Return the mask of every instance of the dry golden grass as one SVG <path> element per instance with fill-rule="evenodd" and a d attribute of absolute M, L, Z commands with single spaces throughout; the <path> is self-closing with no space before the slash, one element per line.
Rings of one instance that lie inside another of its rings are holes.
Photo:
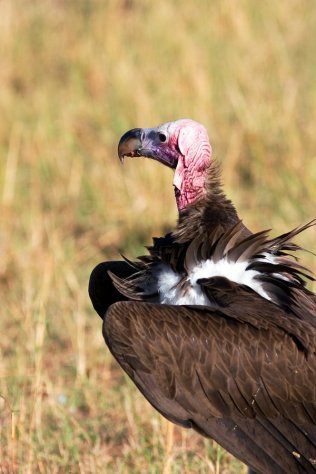
<path fill-rule="evenodd" d="M 155 412 L 116 366 L 103 344 L 100 323 L 88 300 L 87 287 L 90 270 L 101 260 L 118 257 L 119 249 L 133 258 L 142 251 L 142 246 L 174 224 L 176 217 L 170 171 L 153 162 L 131 161 L 122 169 L 116 158 L 116 144 L 123 131 L 136 126 L 148 126 L 186 116 L 203 122 L 210 132 L 215 156 L 222 162 L 225 188 L 248 225 L 255 230 L 272 227 L 277 234 L 315 217 L 316 101 L 316 6 L 308 0 L 289 0 L 285 2 L 240 0 L 154 2 L 143 0 L 2 0 L 0 22 L 0 292 L 1 296 L 0 389 L 0 464 L 2 473 L 79 473 L 231 473 L 245 472 L 244 467 L 212 442 L 188 431 L 173 428 Z M 307 232 L 299 242 L 316 251 L 314 229 Z M 308 255 L 304 261 L 316 270 L 315 259 Z"/>

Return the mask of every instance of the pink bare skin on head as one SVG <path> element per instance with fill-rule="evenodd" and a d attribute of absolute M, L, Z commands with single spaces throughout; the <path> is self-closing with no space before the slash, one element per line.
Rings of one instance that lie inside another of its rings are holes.
<path fill-rule="evenodd" d="M 178 161 L 175 171 L 173 182 L 177 204 L 179 213 L 190 204 L 196 201 L 206 193 L 206 180 L 211 161 L 212 151 L 207 132 L 204 126 L 192 120 L 185 120 L 174 122 L 177 139 L 178 148 L 181 154 Z"/>
<path fill-rule="evenodd" d="M 120 141 L 118 150 L 120 159 L 126 156 L 145 156 L 156 160 L 175 170 L 173 183 L 177 205 L 180 214 L 188 205 L 193 203 L 206 194 L 206 183 L 208 172 L 211 162 L 212 151 L 207 132 L 204 126 L 190 119 L 181 119 L 176 121 L 166 123 L 155 128 L 139 129 L 134 129 L 124 134 Z"/>

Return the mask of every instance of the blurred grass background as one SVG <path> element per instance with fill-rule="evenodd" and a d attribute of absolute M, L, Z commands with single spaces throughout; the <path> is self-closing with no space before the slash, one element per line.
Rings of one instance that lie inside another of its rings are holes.
<path fill-rule="evenodd" d="M 2 473 L 69 473 L 243 473 L 245 468 L 213 443 L 191 432 L 170 427 L 147 403 L 117 367 L 103 344 L 100 321 L 92 309 L 86 293 L 89 273 L 98 261 L 118 258 L 120 250 L 132 258 L 143 252 L 142 245 L 149 244 L 151 235 L 160 235 L 176 223 L 171 171 L 151 161 L 131 160 L 122 168 L 116 157 L 116 146 L 121 134 L 131 127 L 150 126 L 188 116 L 207 125 L 215 155 L 222 164 L 226 193 L 232 198 L 246 224 L 254 230 L 273 227 L 274 235 L 315 217 L 316 149 L 316 5 L 308 0 L 273 1 L 181 0 L 152 2 L 143 0 L 1 0 L 0 33 L 0 216 L 0 464 Z M 300 243 L 316 251 L 314 229 L 302 236 Z M 315 259 L 305 255 L 305 263 L 315 270 Z"/>

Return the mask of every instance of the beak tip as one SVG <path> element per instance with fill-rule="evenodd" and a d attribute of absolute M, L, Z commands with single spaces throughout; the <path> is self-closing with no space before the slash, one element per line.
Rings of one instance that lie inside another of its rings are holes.
<path fill-rule="evenodd" d="M 119 142 L 118 149 L 118 157 L 123 164 L 125 156 L 138 156 L 137 151 L 141 146 L 141 141 L 140 137 L 141 133 L 141 129 L 132 129 L 124 134 L 121 138 Z"/>

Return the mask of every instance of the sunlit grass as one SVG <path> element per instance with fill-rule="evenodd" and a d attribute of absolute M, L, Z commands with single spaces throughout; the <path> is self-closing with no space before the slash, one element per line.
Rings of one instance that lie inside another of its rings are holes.
<path fill-rule="evenodd" d="M 191 117 L 206 124 L 212 141 L 214 155 L 222 163 L 225 188 L 248 226 L 256 230 L 272 227 L 274 235 L 315 217 L 316 101 L 316 7 L 307 0 L 276 2 L 187 1 L 102 0 L 2 0 L 0 22 L 0 292 L 1 296 L 0 389 L 0 462 L 3 472 L 66 472 L 173 473 L 244 472 L 244 467 L 211 441 L 167 423 L 147 403 L 112 360 L 102 341 L 101 325 L 88 300 L 87 284 L 91 268 L 102 259 L 118 258 L 120 251 L 134 258 L 152 237 L 172 228 L 176 220 L 171 171 L 149 161 L 131 160 L 122 168 L 116 157 L 116 143 L 123 132 L 134 126 L 152 126 L 174 118 Z M 315 251 L 315 230 L 309 230 L 299 242 Z M 316 270 L 315 259 L 306 255 L 303 261 Z"/>

